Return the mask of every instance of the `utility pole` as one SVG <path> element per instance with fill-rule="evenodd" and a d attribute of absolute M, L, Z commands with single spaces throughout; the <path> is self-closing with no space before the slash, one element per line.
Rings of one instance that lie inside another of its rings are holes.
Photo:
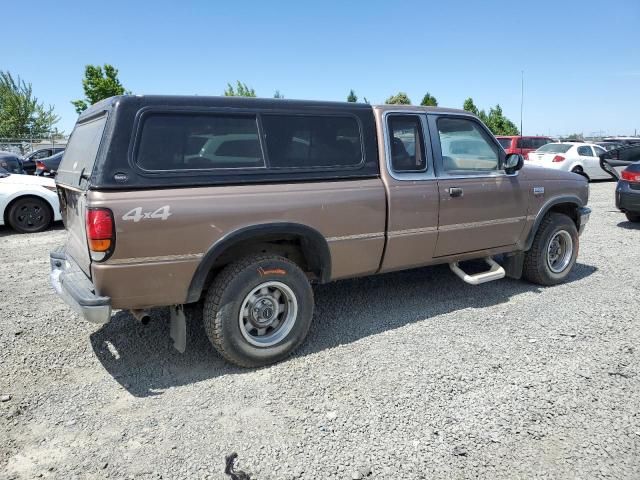
<path fill-rule="evenodd" d="M 521 73 L 521 102 L 520 123 L 520 136 L 524 135 L 523 128 L 523 108 L 524 88 L 524 70 L 522 70 Z"/>

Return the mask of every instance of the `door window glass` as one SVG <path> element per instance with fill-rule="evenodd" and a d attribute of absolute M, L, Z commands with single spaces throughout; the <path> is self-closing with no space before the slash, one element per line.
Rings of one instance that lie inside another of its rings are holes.
<path fill-rule="evenodd" d="M 583 156 L 593 156 L 593 154 L 590 147 L 586 146 L 579 146 L 577 149 L 578 155 Z"/>
<path fill-rule="evenodd" d="M 498 148 L 485 131 L 475 122 L 467 119 L 441 117 L 437 122 L 443 161 L 443 167 L 446 172 L 486 172 L 497 171 L 499 167 L 499 159 Z"/>
<path fill-rule="evenodd" d="M 391 165 L 393 170 L 397 172 L 423 172 L 427 170 L 426 158 L 424 150 L 423 137 L 420 117 L 413 115 L 393 115 L 388 117 L 388 126 L 391 155 Z"/>

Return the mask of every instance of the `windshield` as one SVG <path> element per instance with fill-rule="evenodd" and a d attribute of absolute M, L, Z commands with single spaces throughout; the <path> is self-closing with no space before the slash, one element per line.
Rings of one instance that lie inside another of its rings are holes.
<path fill-rule="evenodd" d="M 497 139 L 501 146 L 505 149 L 510 148 L 511 144 L 511 138 L 497 138 Z"/>
<path fill-rule="evenodd" d="M 541 153 L 565 153 L 574 145 L 570 144 L 566 144 L 550 143 L 539 148 L 536 152 Z"/>

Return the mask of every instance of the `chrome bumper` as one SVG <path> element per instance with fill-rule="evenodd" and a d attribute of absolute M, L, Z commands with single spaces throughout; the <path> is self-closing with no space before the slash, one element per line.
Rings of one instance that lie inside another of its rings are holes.
<path fill-rule="evenodd" d="M 107 323 L 111 317 L 111 298 L 95 295 L 95 288 L 91 281 L 65 252 L 63 248 L 50 252 L 50 263 L 51 267 L 50 282 L 55 292 L 74 310 L 90 322 L 100 324 Z"/>
<path fill-rule="evenodd" d="M 591 212 L 591 209 L 587 207 L 581 207 L 579 210 L 579 235 L 583 232 L 585 227 L 589 220 Z"/>

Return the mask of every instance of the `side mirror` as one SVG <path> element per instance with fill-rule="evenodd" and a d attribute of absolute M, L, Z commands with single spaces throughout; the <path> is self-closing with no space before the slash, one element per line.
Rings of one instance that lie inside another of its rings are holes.
<path fill-rule="evenodd" d="M 514 153 L 510 154 L 507 154 L 504 164 L 504 169 L 507 174 L 513 174 L 524 166 L 524 159 L 522 155 Z"/>

